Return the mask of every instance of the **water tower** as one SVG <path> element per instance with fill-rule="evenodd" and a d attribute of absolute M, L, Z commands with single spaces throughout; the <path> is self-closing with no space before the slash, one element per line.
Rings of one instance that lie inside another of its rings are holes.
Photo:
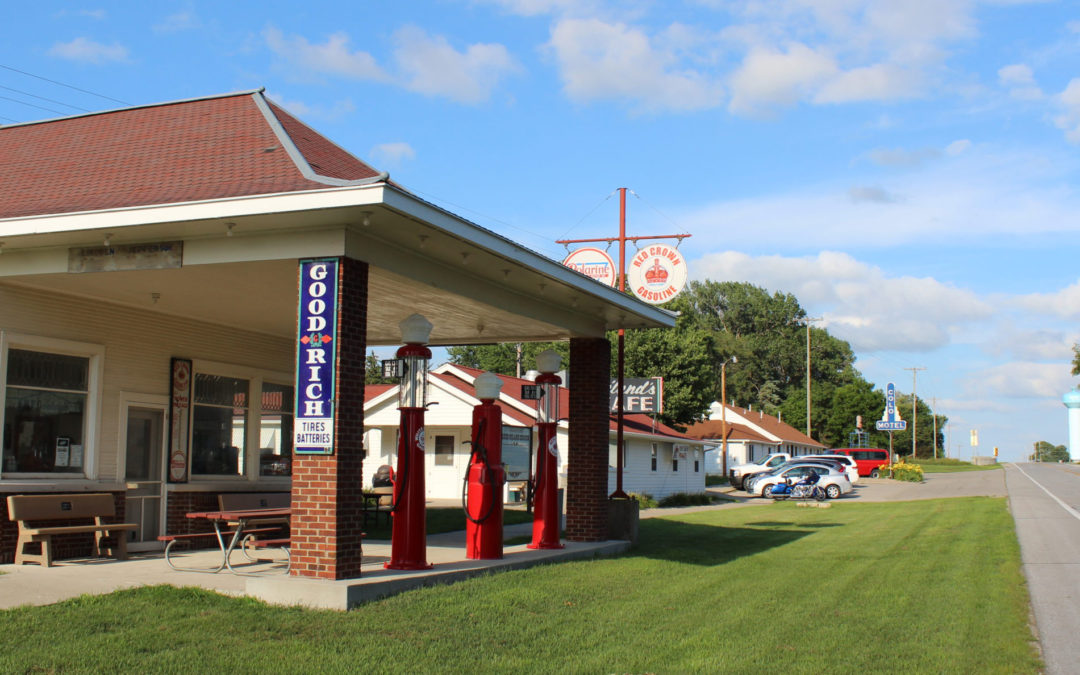
<path fill-rule="evenodd" d="M 1071 459 L 1080 456 L 1080 389 L 1073 389 L 1063 395 L 1063 404 L 1068 408 L 1069 448 L 1069 453 Z"/>

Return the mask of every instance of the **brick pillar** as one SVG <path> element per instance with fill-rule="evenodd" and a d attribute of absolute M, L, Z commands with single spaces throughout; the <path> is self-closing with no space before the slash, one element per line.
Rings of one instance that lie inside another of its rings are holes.
<path fill-rule="evenodd" d="M 338 303 L 336 349 L 335 407 L 336 411 L 334 450 L 332 455 L 296 455 L 293 463 L 291 537 L 292 575 L 338 580 L 359 577 L 361 566 L 362 499 L 363 419 L 368 281 L 368 267 L 366 263 L 343 257 L 339 259 Z"/>
<path fill-rule="evenodd" d="M 610 345 L 605 338 L 571 338 L 570 343 L 569 407 L 570 412 L 567 485 L 566 494 L 566 538 L 571 541 L 602 541 L 607 539 L 608 500 L 607 496 L 608 480 Z"/>

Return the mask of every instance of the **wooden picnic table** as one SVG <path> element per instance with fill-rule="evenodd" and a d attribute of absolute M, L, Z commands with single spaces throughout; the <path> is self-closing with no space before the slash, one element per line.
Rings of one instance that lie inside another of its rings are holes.
<path fill-rule="evenodd" d="M 165 552 L 166 561 L 174 570 L 216 573 L 226 568 L 234 574 L 251 575 L 233 568 L 230 557 L 239 544 L 255 535 L 279 530 L 283 519 L 287 519 L 291 514 L 291 507 L 279 508 L 238 509 L 191 512 L 186 514 L 187 518 L 195 520 L 208 520 L 213 524 L 214 532 L 185 535 L 169 535 L 158 538 L 168 542 Z M 201 568 L 181 567 L 174 564 L 170 557 L 170 549 L 177 541 L 211 535 L 216 537 L 222 556 L 221 562 L 215 568 Z M 261 546 L 275 546 L 282 549 L 288 558 L 284 573 L 288 573 L 291 562 L 288 537 L 253 542 Z"/>

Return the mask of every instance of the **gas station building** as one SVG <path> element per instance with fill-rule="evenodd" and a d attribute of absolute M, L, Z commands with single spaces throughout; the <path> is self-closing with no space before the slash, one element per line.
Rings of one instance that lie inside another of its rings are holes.
<path fill-rule="evenodd" d="M 112 492 L 122 519 L 140 525 L 129 548 L 156 549 L 158 534 L 185 532 L 187 512 L 215 508 L 220 493 L 291 491 L 292 576 L 345 580 L 360 575 L 363 478 L 377 467 L 364 463 L 364 367 L 369 347 L 403 343 L 401 321 L 416 313 L 431 321 L 430 346 L 567 339 L 571 350 L 566 535 L 571 541 L 601 541 L 607 538 L 610 350 L 605 330 L 673 326 L 671 314 L 625 295 L 417 197 L 305 125 L 257 90 L 0 127 L 0 494 Z M 298 387 L 311 393 L 297 350 L 320 338 L 333 356 L 332 380 L 319 389 L 334 411 L 325 454 L 293 454 Z M 311 291 L 300 271 L 312 261 L 328 261 L 336 274 L 319 280 L 333 301 L 333 335 L 297 324 Z M 0 515 L 0 562 L 12 562 L 17 531 Z"/>

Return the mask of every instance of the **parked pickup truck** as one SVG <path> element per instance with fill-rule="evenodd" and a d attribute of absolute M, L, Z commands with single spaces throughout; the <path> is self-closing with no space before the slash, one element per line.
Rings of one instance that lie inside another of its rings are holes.
<path fill-rule="evenodd" d="M 729 483 L 737 489 L 743 489 L 743 481 L 749 476 L 769 471 L 779 465 L 791 459 L 791 455 L 784 453 L 772 453 L 761 459 L 756 462 L 733 466 L 729 468 Z"/>

